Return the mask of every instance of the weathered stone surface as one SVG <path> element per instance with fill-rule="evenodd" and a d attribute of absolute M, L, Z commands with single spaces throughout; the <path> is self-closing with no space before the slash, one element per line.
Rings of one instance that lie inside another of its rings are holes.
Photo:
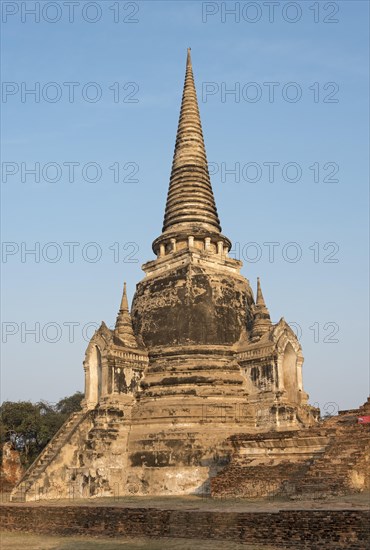
<path fill-rule="evenodd" d="M 233 345 L 238 342 L 244 332 L 251 328 L 253 296 L 248 281 L 239 275 L 228 270 L 228 265 L 234 262 L 230 259 L 209 265 L 204 261 L 200 252 L 183 251 L 178 253 L 171 261 L 166 261 L 166 269 L 160 272 L 155 271 L 153 275 L 146 278 L 138 284 L 133 303 L 132 313 L 135 332 L 140 335 L 148 349 L 158 346 L 187 346 L 192 344 L 207 345 Z M 176 260 L 181 258 L 181 265 L 178 266 Z"/>
<path fill-rule="evenodd" d="M 22 465 L 20 457 L 20 453 L 12 446 L 11 442 L 7 442 L 3 444 L 2 453 L 2 461 L 0 469 L 0 484 L 1 492 L 6 492 L 10 490 L 19 482 L 22 477 L 24 473 L 24 469 Z"/>

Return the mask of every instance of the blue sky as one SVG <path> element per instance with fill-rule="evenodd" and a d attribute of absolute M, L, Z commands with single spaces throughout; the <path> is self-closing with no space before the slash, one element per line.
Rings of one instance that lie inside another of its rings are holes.
<path fill-rule="evenodd" d="M 368 346 L 368 77 L 368 2 L 279 2 L 270 22 L 267 4 L 246 2 L 100 2 L 77 2 L 72 23 L 64 2 L 39 2 L 39 23 L 28 13 L 38 2 L 2 2 L 2 208 L 2 339 L 2 399 L 46 399 L 52 402 L 83 387 L 82 358 L 95 323 L 114 324 L 124 279 L 131 299 L 137 282 L 143 277 L 140 265 L 152 258 L 151 243 L 161 230 L 184 77 L 186 49 L 190 45 L 208 157 L 213 172 L 212 181 L 223 231 L 236 244 L 233 252 L 245 262 L 242 272 L 255 288 L 257 275 L 261 277 L 264 294 L 274 322 L 282 316 L 298 330 L 304 353 L 304 386 L 311 400 L 325 410 L 334 402 L 340 409 L 354 407 L 363 402 L 369 393 Z M 39 85 L 39 97 L 25 92 Z M 36 165 L 40 181 L 27 171 Z M 40 248 L 40 258 L 24 252 Z M 231 89 L 240 90 L 240 98 L 224 91 Z M 234 16 L 223 12 L 235 8 Z M 34 327 L 37 335 L 26 333 Z"/>

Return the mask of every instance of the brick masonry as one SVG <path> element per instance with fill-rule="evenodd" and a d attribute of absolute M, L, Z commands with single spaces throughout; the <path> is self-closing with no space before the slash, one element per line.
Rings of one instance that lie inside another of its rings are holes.
<path fill-rule="evenodd" d="M 370 399 L 358 410 L 346 411 L 321 423 L 317 426 L 297 431 L 283 432 L 271 432 L 264 434 L 238 434 L 229 438 L 234 451 L 229 464 L 211 480 L 211 493 L 213 497 L 249 498 L 259 496 L 279 495 L 297 499 L 304 498 L 324 498 L 370 490 L 370 424 L 364 425 L 358 424 L 357 417 L 370 413 Z"/>
<path fill-rule="evenodd" d="M 278 548 L 286 548 L 318 550 L 323 548 L 327 549 L 364 550 L 370 547 L 369 529 L 370 511 L 362 510 L 285 510 L 271 513 L 180 510 L 167 510 L 152 508 L 128 508 L 96 506 L 56 506 L 2 505 L 0 509 L 0 514 L 2 529 L 8 531 L 21 531 L 53 535 L 80 535 L 114 537 L 131 536 L 158 537 L 176 537 L 210 539 L 265 545 L 272 544 Z"/>

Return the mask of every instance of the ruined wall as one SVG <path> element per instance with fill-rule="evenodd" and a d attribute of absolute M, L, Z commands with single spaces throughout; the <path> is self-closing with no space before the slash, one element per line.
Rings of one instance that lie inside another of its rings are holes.
<path fill-rule="evenodd" d="M 324 452 L 329 440 L 324 430 L 317 429 L 287 432 L 274 432 L 253 435 L 249 434 L 234 435 L 229 440 L 233 450 L 230 463 L 216 476 L 211 481 L 211 495 L 215 497 L 240 498 L 249 498 L 273 496 L 279 495 L 290 496 L 294 489 L 292 482 L 305 474 L 313 458 Z"/>
<path fill-rule="evenodd" d="M 271 544 L 280 548 L 319 550 L 323 548 L 333 550 L 366 550 L 369 546 L 369 526 L 370 515 L 369 511 L 351 510 L 322 510 L 318 511 L 302 510 L 285 510 L 274 513 L 249 513 L 218 511 L 163 510 L 151 508 L 139 508 L 64 506 L 60 507 L 28 506 L 11 506 L 0 506 L 0 518 L 4 531 L 26 531 L 41 534 L 66 535 L 111 536 L 179 537 L 205 539 L 242 542 L 261 546 Z"/>
<path fill-rule="evenodd" d="M 24 473 L 24 469 L 21 463 L 20 454 L 17 450 L 13 449 L 11 442 L 7 442 L 3 444 L 2 453 L 2 462 L 0 468 L 0 484 L 1 492 L 8 492 L 19 482 L 22 477 Z"/>
<path fill-rule="evenodd" d="M 32 501 L 41 499 L 84 498 L 94 496 L 113 496 L 117 494 L 123 494 L 127 488 L 127 447 L 131 407 L 129 402 L 126 407 L 122 405 L 118 408 L 111 405 L 86 412 L 82 411 L 80 421 L 72 419 L 63 426 L 60 431 L 39 456 L 37 460 L 27 473 L 25 480 L 20 483 L 13 494 L 12 500 L 19 501 Z"/>
<path fill-rule="evenodd" d="M 315 427 L 303 429 L 297 432 L 279 432 L 255 435 L 247 434 L 231 436 L 230 443 L 234 450 L 229 464 L 211 480 L 211 496 L 231 497 L 236 496 L 246 498 L 274 495 L 288 496 L 295 499 L 306 498 L 324 498 L 368 490 L 370 486 L 370 425 L 358 425 L 356 415 L 350 415 L 336 417 Z"/>

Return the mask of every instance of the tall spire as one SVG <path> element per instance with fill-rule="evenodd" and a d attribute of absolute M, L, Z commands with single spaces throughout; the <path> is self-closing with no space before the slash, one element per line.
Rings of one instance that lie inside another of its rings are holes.
<path fill-rule="evenodd" d="M 221 228 L 218 217 L 209 176 L 206 154 L 199 111 L 192 67 L 190 47 L 187 52 L 186 73 L 180 115 L 168 194 L 163 226 L 163 231 L 174 229 L 178 226 L 184 224 L 188 225 L 201 224 L 214 231 L 220 232 Z"/>
<path fill-rule="evenodd" d="M 118 337 L 126 346 L 131 347 L 137 347 L 137 342 L 133 330 L 131 316 L 129 310 L 128 303 L 126 286 L 126 282 L 125 282 L 119 311 L 117 317 L 115 329 L 115 333 Z"/>
<path fill-rule="evenodd" d="M 259 340 L 262 335 L 269 331 L 269 330 L 272 325 L 270 316 L 269 311 L 266 306 L 262 292 L 259 276 L 257 279 L 257 292 L 255 308 L 254 313 L 254 318 L 252 332 L 252 340 Z"/>
<path fill-rule="evenodd" d="M 153 244 L 153 250 L 157 252 L 159 242 L 163 242 L 167 237 L 188 236 L 210 237 L 217 242 L 217 235 L 227 246 L 232 244 L 226 238 L 221 235 L 221 229 L 214 198 L 210 179 L 196 92 L 194 81 L 190 49 L 188 47 L 185 79 L 179 120 L 168 193 L 163 225 L 162 234 Z"/>

